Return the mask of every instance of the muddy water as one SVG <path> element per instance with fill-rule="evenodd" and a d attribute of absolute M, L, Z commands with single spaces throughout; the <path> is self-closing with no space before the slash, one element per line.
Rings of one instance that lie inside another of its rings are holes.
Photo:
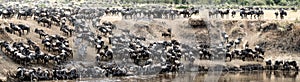
<path fill-rule="evenodd" d="M 199 73 L 193 72 L 188 72 L 184 73 L 173 74 L 153 75 L 134 76 L 120 77 L 116 77 L 98 78 L 99 79 L 91 78 L 83 78 L 76 81 L 83 82 L 128 82 L 128 81 L 133 82 L 205 82 L 204 80 L 208 77 L 208 73 L 206 72 L 197 72 Z M 292 71 L 288 72 L 276 71 L 254 71 L 250 72 L 223 72 L 220 77 L 219 76 L 218 82 L 300 82 L 300 78 L 299 77 L 298 72 Z"/>

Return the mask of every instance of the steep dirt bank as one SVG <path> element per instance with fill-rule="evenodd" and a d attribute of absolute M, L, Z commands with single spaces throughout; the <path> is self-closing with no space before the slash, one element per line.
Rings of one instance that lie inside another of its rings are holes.
<path fill-rule="evenodd" d="M 230 35 L 228 37 L 233 39 L 239 37 L 243 37 L 244 41 L 245 42 L 249 42 L 251 46 L 258 45 L 262 46 L 268 50 L 282 50 L 286 52 L 299 52 L 299 48 L 296 46 L 299 46 L 299 40 L 300 38 L 298 37 L 300 33 L 300 24 L 294 21 L 275 21 L 255 20 L 223 20 L 222 23 L 224 24 L 225 32 Z M 195 30 L 196 29 L 206 28 L 206 26 L 200 23 L 206 23 L 202 20 L 196 19 L 192 21 L 198 20 L 199 22 L 198 26 L 195 26 Z"/>
<path fill-rule="evenodd" d="M 208 26 L 202 23 L 211 24 L 216 24 L 210 22 L 217 21 L 221 23 L 219 24 L 224 24 L 220 28 L 224 29 L 225 32 L 229 34 L 229 40 L 233 40 L 239 37 L 243 37 L 242 45 L 247 41 L 252 49 L 255 45 L 261 45 L 266 51 L 265 59 L 291 59 L 296 60 L 300 63 L 300 56 L 296 54 L 300 52 L 299 45 L 300 47 L 300 37 L 296 37 L 300 35 L 300 24 L 296 23 L 293 21 L 284 21 L 278 20 L 274 21 L 244 20 L 207 20 L 205 19 L 200 21 L 201 24 L 196 27 L 188 25 L 190 23 L 189 19 L 181 19 L 183 18 L 172 20 L 161 19 L 149 20 L 122 20 L 116 17 L 104 17 L 101 21 L 112 21 L 117 27 L 117 29 L 113 31 L 115 35 L 112 36 L 119 36 L 126 33 L 128 31 L 132 34 L 142 37 L 146 38 L 145 44 L 148 45 L 148 43 L 153 42 L 166 40 L 175 39 L 184 44 L 190 46 L 194 46 L 200 43 L 210 43 L 210 38 L 209 31 L 207 27 Z M 36 28 L 43 29 L 49 34 L 64 34 L 58 30 L 60 28 L 55 26 L 50 29 L 43 27 L 39 25 L 34 21 L 30 19 L 25 21 L 21 20 L 13 19 L 7 22 L 20 23 L 27 24 L 32 27 L 31 33 L 22 37 L 17 36 L 14 34 L 3 34 L 0 38 L 10 36 L 11 40 L 18 41 L 26 41 L 26 38 L 30 38 L 41 46 L 41 40 L 38 35 L 32 31 Z M 19 65 L 2 55 L 0 61 L 0 66 L 3 70 L 0 71 L 0 77 L 5 75 L 9 71 L 7 70 L 16 69 Z M 93 47 L 88 47 L 88 51 L 86 58 L 90 62 L 94 62 L 95 52 Z M 249 61 L 245 62 L 241 62 L 241 60 L 233 60 L 235 61 L 224 63 L 227 65 L 231 65 L 238 66 L 243 64 L 256 63 L 264 63 L 262 62 L 255 62 Z M 172 29 L 172 38 L 162 37 L 161 34 L 167 31 L 168 27 Z M 196 58 L 195 64 L 203 65 L 207 64 L 211 64 L 215 62 L 204 60 L 200 60 Z M 73 41 L 74 37 L 68 37 L 71 46 L 74 46 Z M 242 46 L 237 47 L 242 49 Z M 74 50 L 75 54 L 78 52 Z M 4 28 L 5 24 L 1 27 Z M 10 40 L 9 38 L 6 40 Z"/>
<path fill-rule="evenodd" d="M 299 62 L 299 52 L 300 36 L 299 38 L 300 30 L 300 24 L 296 21 L 288 21 L 276 20 L 272 21 L 262 20 L 223 20 L 222 23 L 224 24 L 224 28 L 226 33 L 229 34 L 229 41 L 235 39 L 239 37 L 243 37 L 243 43 L 242 41 L 243 46 L 247 41 L 252 49 L 256 45 L 258 45 L 264 48 L 266 52 L 265 56 L 265 60 L 270 60 L 268 59 L 277 60 L 295 60 Z M 199 24 L 199 25 L 194 28 L 196 29 L 201 29 L 205 28 L 203 24 Z M 197 23 L 200 23 L 204 21 L 200 19 L 196 19 L 192 21 L 198 20 L 201 21 Z M 237 47 L 240 48 L 244 48 L 241 46 Z M 239 65 L 239 62 L 234 63 Z M 202 35 L 196 34 L 200 37 Z M 197 62 L 203 62 L 201 60 Z M 263 63 L 264 65 L 264 62 L 260 62 Z"/>
<path fill-rule="evenodd" d="M 265 60 L 271 59 L 274 60 L 295 60 L 299 62 L 299 58 L 300 56 L 296 54 L 299 53 L 299 37 L 297 37 L 300 32 L 300 24 L 294 21 L 284 20 L 276 20 L 272 21 L 266 20 L 222 20 L 220 24 L 223 24 L 221 28 L 229 35 L 229 40 L 234 40 L 239 37 L 243 37 L 242 45 L 238 46 L 237 49 L 242 49 L 244 44 L 248 41 L 250 48 L 254 48 L 256 44 L 264 48 L 266 52 L 265 56 Z M 141 21 L 129 20 L 121 20 L 113 22 L 119 27 L 115 32 L 120 32 L 117 34 L 122 34 L 124 29 L 129 30 L 133 34 L 147 38 L 146 39 L 146 44 L 150 42 L 174 39 L 178 40 L 182 43 L 190 46 L 194 46 L 200 43 L 209 43 L 210 41 L 209 25 L 205 24 L 216 24 L 210 22 L 216 22 L 214 21 L 220 22 L 220 20 L 195 19 L 187 19 L 165 20 L 158 19 L 153 21 L 145 20 Z M 235 61 L 225 63 L 228 65 L 232 65 L 236 66 L 253 63 L 257 63 L 264 64 L 264 62 L 256 62 L 252 61 L 242 62 L 239 60 L 233 60 Z M 161 33 L 166 32 L 167 28 L 172 28 L 172 38 L 167 38 L 161 37 Z M 202 64 L 212 63 L 209 61 L 196 59 L 195 64 L 204 65 Z M 192 23 L 194 25 L 188 25 Z"/>

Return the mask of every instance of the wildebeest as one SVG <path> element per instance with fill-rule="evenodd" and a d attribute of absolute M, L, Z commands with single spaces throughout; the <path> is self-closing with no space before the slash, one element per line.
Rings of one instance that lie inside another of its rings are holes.
<path fill-rule="evenodd" d="M 36 28 L 34 31 L 35 33 L 39 34 L 40 38 L 43 36 L 44 37 L 48 35 L 48 34 L 43 31 L 45 30 L 39 29 Z"/>
<path fill-rule="evenodd" d="M 250 15 L 250 19 L 252 19 L 252 17 L 254 13 L 255 12 L 251 9 L 247 10 L 243 8 L 242 7 L 240 14 L 240 15 L 242 19 L 247 18 L 248 18 L 248 15 Z"/>
<path fill-rule="evenodd" d="M 13 33 L 13 30 L 11 28 L 7 27 L 5 27 L 5 31 L 11 34 Z"/>
<path fill-rule="evenodd" d="M 232 18 L 234 18 L 236 14 L 236 11 L 233 10 L 231 13 Z"/>
<path fill-rule="evenodd" d="M 51 28 L 52 22 L 51 24 L 51 20 L 46 18 L 47 17 L 43 17 L 41 18 L 40 18 L 37 20 L 38 24 L 43 23 L 43 26 L 46 26 L 47 23 L 47 27 L 50 28 Z"/>
<path fill-rule="evenodd" d="M 260 19 L 262 16 L 263 18 L 264 12 L 263 10 L 257 10 L 255 11 L 254 12 L 254 18 L 257 19 L 255 18 Z"/>
<path fill-rule="evenodd" d="M 280 16 L 281 17 L 279 18 L 284 19 L 284 16 L 287 16 L 287 12 L 283 10 L 280 10 L 280 14 L 279 12 Z"/>
<path fill-rule="evenodd" d="M 22 33 L 22 29 L 18 26 L 12 23 L 10 23 L 10 27 L 13 31 L 14 35 L 16 30 L 19 34 L 20 37 Z"/>
<path fill-rule="evenodd" d="M 24 18 L 25 21 L 29 15 L 30 17 L 32 14 L 31 10 L 33 9 L 22 9 L 20 10 L 19 11 L 17 17 L 17 19 L 21 19 L 22 15 Z"/>
<path fill-rule="evenodd" d="M 218 18 L 219 11 L 216 9 L 212 10 L 211 9 L 208 13 L 209 17 L 211 18 L 216 17 L 214 18 Z"/>
<path fill-rule="evenodd" d="M 30 27 L 27 25 L 21 24 L 17 24 L 18 28 L 19 26 L 23 32 L 24 33 L 25 33 L 24 30 L 26 30 L 27 31 L 27 35 L 30 31 Z"/>
<path fill-rule="evenodd" d="M 100 50 L 99 54 L 96 55 L 96 59 L 99 63 L 100 59 L 102 61 L 106 61 L 114 59 L 113 58 L 113 51 L 110 49 L 108 49 L 108 46 L 105 46 L 103 50 Z"/>
<path fill-rule="evenodd" d="M 169 28 L 168 27 L 167 32 L 163 32 L 162 35 L 164 37 L 171 37 L 172 31 L 171 33 L 171 28 Z"/>
<path fill-rule="evenodd" d="M 173 19 L 171 20 L 175 19 L 175 18 L 178 13 L 178 11 L 176 10 L 170 10 L 169 13 L 169 18 Z"/>
<path fill-rule="evenodd" d="M 279 13 L 277 12 L 273 13 L 275 14 L 277 20 Z"/>
<path fill-rule="evenodd" d="M 14 13 L 13 14 L 13 9 L 11 8 L 6 8 L 8 9 L 3 9 L 2 12 L 2 18 L 7 19 L 13 17 Z"/>
<path fill-rule="evenodd" d="M 62 25 L 60 28 L 60 31 L 64 32 L 67 36 L 72 36 L 74 30 L 70 28 L 66 25 Z"/>
<path fill-rule="evenodd" d="M 224 15 L 229 15 L 229 11 L 231 10 L 227 9 L 227 10 L 222 11 L 224 10 L 219 10 L 219 14 L 221 15 L 221 18 L 224 18 Z"/>
<path fill-rule="evenodd" d="M 51 21 L 52 21 L 58 26 L 59 26 L 61 21 L 60 20 L 57 16 L 51 15 L 50 17 Z"/>
<path fill-rule="evenodd" d="M 183 15 L 184 18 L 190 17 L 191 16 L 191 12 L 190 14 L 189 10 L 185 9 L 184 10 L 179 12 L 179 15 Z"/>
<path fill-rule="evenodd" d="M 133 18 L 133 16 L 134 12 L 133 14 L 134 11 L 129 9 L 129 8 L 125 10 L 123 10 L 122 9 L 121 14 L 124 19 L 128 19 L 129 16 L 132 20 Z"/>
<path fill-rule="evenodd" d="M 78 72 L 79 71 L 75 68 L 68 69 L 63 67 L 55 67 L 52 69 L 47 69 L 35 68 L 27 69 L 23 67 L 19 67 L 18 66 L 17 71 L 14 77 L 20 81 L 30 81 L 37 80 L 35 81 L 50 80 L 56 79 L 59 80 L 70 80 L 75 79 L 79 77 Z"/>

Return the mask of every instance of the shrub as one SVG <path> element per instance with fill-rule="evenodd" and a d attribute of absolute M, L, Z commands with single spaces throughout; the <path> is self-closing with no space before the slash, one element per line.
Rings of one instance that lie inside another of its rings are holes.
<path fill-rule="evenodd" d="M 250 2 L 248 0 L 244 0 L 239 3 L 241 5 L 249 5 Z"/>

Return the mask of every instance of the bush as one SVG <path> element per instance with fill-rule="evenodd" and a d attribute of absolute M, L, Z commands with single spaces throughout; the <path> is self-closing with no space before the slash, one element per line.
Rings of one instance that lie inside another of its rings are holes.
<path fill-rule="evenodd" d="M 176 4 L 179 4 L 179 0 L 174 0 L 175 5 Z"/>
<path fill-rule="evenodd" d="M 242 1 L 238 4 L 243 5 L 249 5 L 250 2 L 247 0 L 243 0 L 245 1 Z"/>

